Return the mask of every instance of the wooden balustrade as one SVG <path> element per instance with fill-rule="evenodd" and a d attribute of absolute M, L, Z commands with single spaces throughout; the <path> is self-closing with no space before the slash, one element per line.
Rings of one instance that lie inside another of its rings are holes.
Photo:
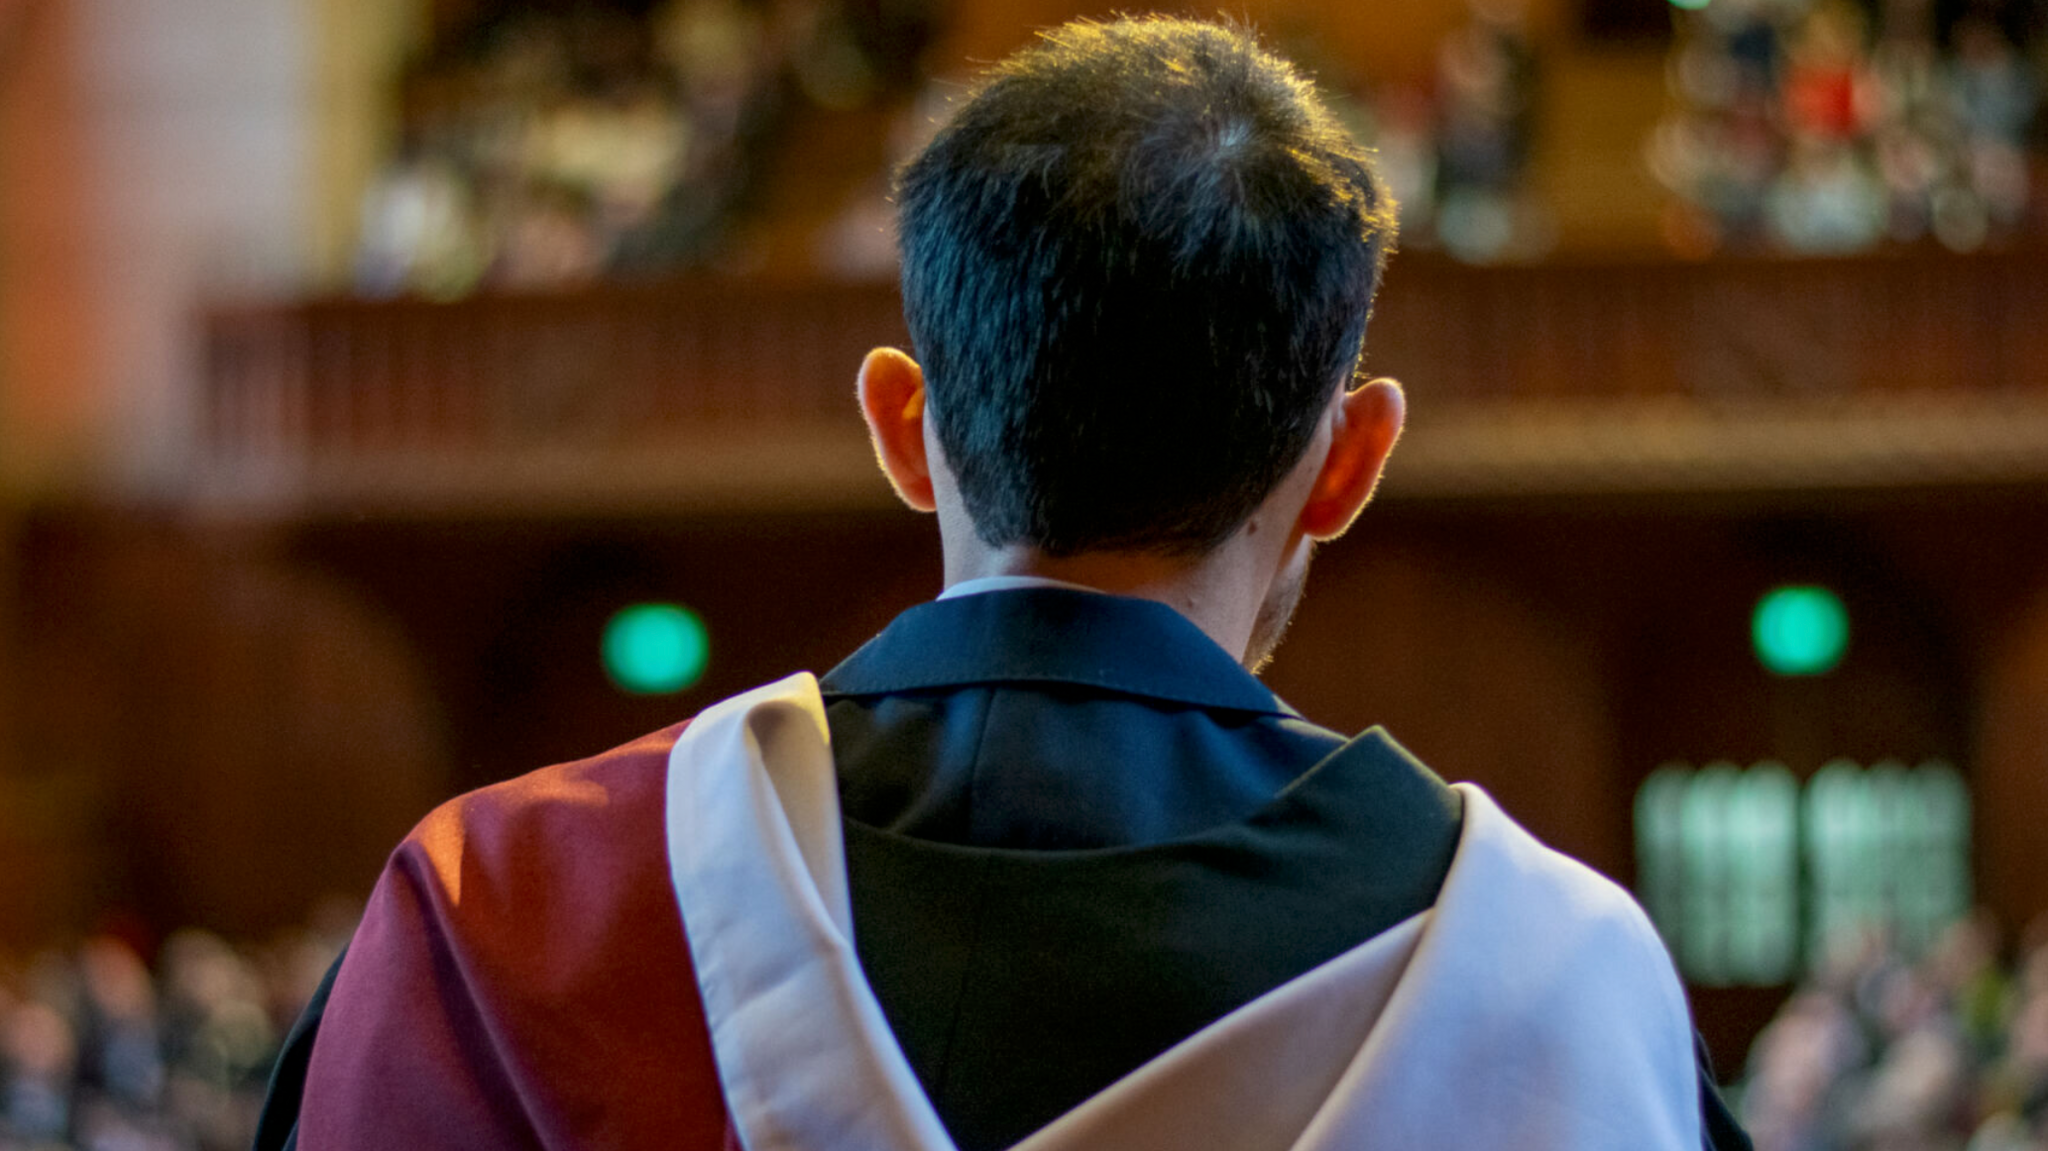
<path fill-rule="evenodd" d="M 1416 496 L 1624 490 L 1759 488 L 2048 480 L 2048 255 L 1565 265 L 1478 269 L 1407 255 L 1395 261 L 1369 336 L 1368 368 L 1406 381 L 1416 430 L 1389 479 L 1392 492 Z M 334 300 L 217 309 L 209 315 L 200 495 L 209 504 L 295 514 L 392 506 L 422 511 L 782 503 L 817 507 L 887 498 L 867 459 L 850 393 L 855 364 L 870 346 L 906 340 L 893 286 L 698 280 L 450 302 Z"/>

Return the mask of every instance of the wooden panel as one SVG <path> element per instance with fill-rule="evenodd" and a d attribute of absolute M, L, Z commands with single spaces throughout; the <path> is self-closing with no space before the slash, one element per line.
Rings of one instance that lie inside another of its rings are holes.
<path fill-rule="evenodd" d="M 1982 684 L 1983 695 L 1979 737 L 1981 763 L 1976 791 L 1980 870 L 1986 901 L 2003 912 L 2009 925 L 2018 926 L 2048 907 L 2048 866 L 2041 823 L 2048 806 L 2048 570 L 2040 570 L 2041 590 L 2009 619 L 2003 633 L 1995 639 Z"/>
<path fill-rule="evenodd" d="M 0 864 L 33 859 L 31 867 L 0 866 L 0 937 L 24 943 L 83 928 L 105 913 L 137 913 L 158 930 L 195 922 L 243 935 L 296 924 L 323 893 L 364 894 L 396 839 L 450 788 L 445 717 L 395 621 L 330 579 L 280 565 L 254 540 L 202 535 L 139 515 L 39 514 L 20 538 L 26 580 L 20 650 L 36 674 L 22 680 L 19 770 L 0 774 Z"/>

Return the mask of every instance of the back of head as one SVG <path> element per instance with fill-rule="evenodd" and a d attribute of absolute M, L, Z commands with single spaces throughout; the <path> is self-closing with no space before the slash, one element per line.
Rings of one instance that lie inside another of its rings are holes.
<path fill-rule="evenodd" d="M 991 545 L 1027 544 L 1054 555 L 1117 550 L 1203 553 L 1234 532 L 1304 453 L 1324 407 L 1356 368 L 1373 293 L 1394 231 L 1393 207 L 1361 147 L 1334 121 L 1304 77 L 1234 29 L 1187 21 L 1151 18 L 1066 25 L 997 67 L 899 179 L 904 303 L 941 446 L 981 539 Z"/>

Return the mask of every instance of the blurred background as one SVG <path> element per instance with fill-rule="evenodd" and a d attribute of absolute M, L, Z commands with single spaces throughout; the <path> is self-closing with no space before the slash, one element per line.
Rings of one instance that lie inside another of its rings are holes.
<path fill-rule="evenodd" d="M 0 1149 L 241 1147 L 278 1037 L 342 941 L 389 848 L 440 798 L 623 741 L 793 668 L 825 669 L 940 581 L 935 537 L 874 475 L 852 401 L 853 368 L 868 346 L 902 342 L 887 197 L 890 168 L 931 134 L 967 76 L 1053 22 L 1108 9 L 1061 0 L 0 0 Z M 1316 75 L 1379 158 L 1402 203 L 1403 239 L 1369 336 L 1369 369 L 1405 380 L 1413 418 L 1375 510 L 1331 549 L 1269 680 L 1306 714 L 1346 731 L 1381 723 L 1448 778 L 1479 780 L 1535 831 L 1637 891 L 1675 951 L 1718 1066 L 1763 1148 L 2048 1148 L 2048 442 L 2048 0 L 1272 0 L 1233 8 Z"/>

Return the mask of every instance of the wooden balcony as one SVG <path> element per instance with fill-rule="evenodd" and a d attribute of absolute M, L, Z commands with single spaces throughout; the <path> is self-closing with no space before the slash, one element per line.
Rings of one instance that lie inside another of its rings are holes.
<path fill-rule="evenodd" d="M 1396 259 L 1368 338 L 1370 371 L 1399 376 L 1410 390 L 1412 430 L 1388 475 L 1388 495 L 1414 499 L 1639 492 L 1758 492 L 2048 483 L 2048 254 L 1961 258 L 1925 255 L 1847 260 L 1575 264 L 1479 270 L 1412 256 Z M 893 286 L 696 280 L 454 302 L 329 300 L 219 309 L 210 314 L 198 501 L 212 511 L 293 518 L 336 514 L 580 513 L 869 505 L 889 498 L 870 461 L 851 396 L 855 365 L 869 346 L 906 340 Z"/>

